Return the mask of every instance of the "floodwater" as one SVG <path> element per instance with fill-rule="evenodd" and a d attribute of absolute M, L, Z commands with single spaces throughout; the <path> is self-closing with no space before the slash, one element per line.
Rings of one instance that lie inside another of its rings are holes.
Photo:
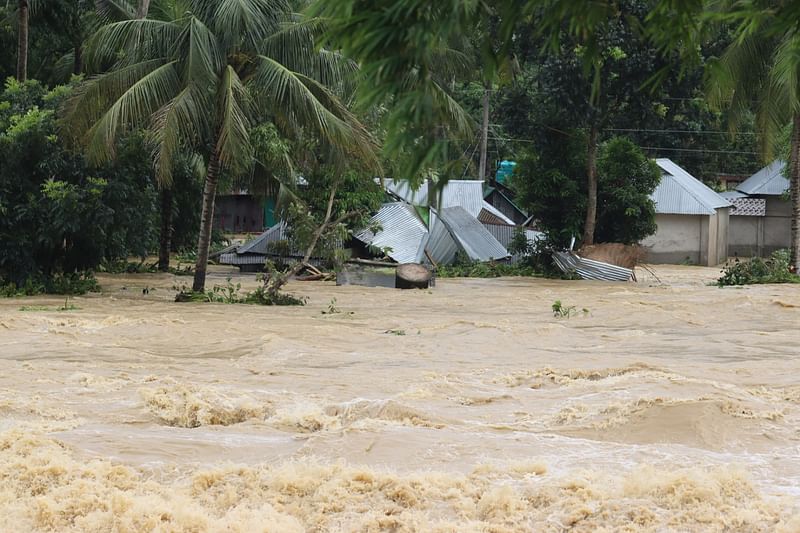
<path fill-rule="evenodd" d="M 290 292 L 310 297 L 306 307 L 276 308 L 240 305 L 172 303 L 174 277 L 155 275 L 101 277 L 104 293 L 73 299 L 78 311 L 19 310 L 21 306 L 59 306 L 57 298 L 0 299 L 0 531 L 241 532 L 411 531 L 470 532 L 562 531 L 800 531 L 800 286 L 759 286 L 725 290 L 707 286 L 718 270 L 666 266 L 639 283 L 564 282 L 534 279 L 440 280 L 433 291 L 406 291 L 312 282 L 291 284 Z M 557 299 L 577 312 L 569 318 L 554 318 L 550 305 Z M 252 274 L 232 280 L 253 287 Z M 224 273 L 217 271 L 208 283 L 224 283 Z"/>

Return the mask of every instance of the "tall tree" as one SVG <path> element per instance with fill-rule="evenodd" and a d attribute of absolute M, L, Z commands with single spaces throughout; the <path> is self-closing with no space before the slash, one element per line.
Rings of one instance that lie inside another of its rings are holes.
<path fill-rule="evenodd" d="M 29 0 L 18 0 L 18 37 L 17 60 L 17 72 L 16 77 L 18 81 L 23 82 L 27 80 L 28 64 L 29 14 Z"/>
<path fill-rule="evenodd" d="M 760 135 L 760 150 L 767 161 L 773 157 L 778 136 L 787 126 L 791 128 L 789 167 L 790 194 L 792 206 L 791 227 L 791 264 L 800 272 L 800 30 L 797 25 L 800 15 L 800 7 L 796 2 L 767 0 L 745 0 L 727 3 L 728 20 L 739 22 L 734 40 L 710 71 L 709 92 L 713 103 L 731 110 L 731 126 L 735 129 L 739 119 L 754 110 L 756 117 L 756 127 Z M 770 17 L 761 15 L 770 11 Z"/>
<path fill-rule="evenodd" d="M 298 19 L 285 0 L 186 0 L 179 2 L 167 1 L 157 10 L 164 17 L 127 20 L 106 25 L 89 40 L 86 51 L 87 67 L 97 69 L 112 64 L 109 70 L 87 81 L 67 106 L 65 125 L 83 133 L 90 157 L 101 160 L 113 157 L 116 138 L 133 127 L 148 127 L 155 141 L 154 157 L 157 174 L 168 184 L 170 180 L 174 155 L 185 146 L 193 147 L 205 155 L 207 162 L 193 290 L 204 290 L 217 184 L 223 170 L 233 174 L 247 173 L 254 163 L 249 129 L 258 121 L 268 117 L 286 129 L 307 128 L 326 143 L 352 156 L 374 160 L 373 145 L 367 131 L 332 92 L 354 68 L 334 52 L 316 47 L 313 38 L 320 21 Z"/>

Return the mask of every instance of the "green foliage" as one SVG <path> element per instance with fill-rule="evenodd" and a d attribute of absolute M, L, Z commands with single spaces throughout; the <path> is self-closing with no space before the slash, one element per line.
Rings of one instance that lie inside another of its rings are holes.
<path fill-rule="evenodd" d="M 40 274 L 26 277 L 23 283 L 19 285 L 12 281 L 5 281 L 0 277 L 0 296 L 10 297 L 17 296 L 31 296 L 43 294 L 78 295 L 82 295 L 88 292 L 100 292 L 100 287 L 92 272 L 58 273 L 47 276 Z"/>
<path fill-rule="evenodd" d="M 214 285 L 211 289 L 201 292 L 194 292 L 185 284 L 173 286 L 173 290 L 177 291 L 175 302 L 190 302 L 236 304 L 278 305 L 282 306 L 287 305 L 305 305 L 306 301 L 305 297 L 297 297 L 284 293 L 270 294 L 263 285 L 250 292 L 241 292 L 241 283 L 233 284 L 229 276 L 224 286 Z"/>
<path fill-rule="evenodd" d="M 646 157 L 642 151 L 628 139 L 617 137 L 609 140 L 601 148 L 598 160 L 598 215 L 595 236 L 596 242 L 619 242 L 625 244 L 634 244 L 655 233 L 657 229 L 655 221 L 655 206 L 650 196 L 658 185 L 661 178 L 661 173 L 656 163 Z"/>
<path fill-rule="evenodd" d="M 460 255 L 452 265 L 441 265 L 437 268 L 436 273 L 437 277 L 447 278 L 462 277 L 487 278 L 529 276 L 537 276 L 539 275 L 534 268 L 528 265 L 491 262 L 473 262 Z"/>
<path fill-rule="evenodd" d="M 780 250 L 773 253 L 768 259 L 754 258 L 747 260 L 736 259 L 725 266 L 721 272 L 722 276 L 715 282 L 719 287 L 755 284 L 790 283 L 800 283 L 800 277 L 790 271 L 790 255 L 788 250 Z"/>
<path fill-rule="evenodd" d="M 69 297 L 66 297 L 63 305 L 58 307 L 52 308 L 45 306 L 22 306 L 18 309 L 21 311 L 56 311 L 60 312 L 69 311 L 80 310 L 81 308 L 74 305 L 69 302 Z"/>
<path fill-rule="evenodd" d="M 582 137 L 578 134 L 565 139 L 561 133 L 546 131 L 541 134 L 537 152 L 529 154 L 519 162 L 511 184 L 518 194 L 517 200 L 535 217 L 541 230 L 548 235 L 549 245 L 559 248 L 568 246 L 571 238 L 582 235 L 586 205 L 585 150 Z M 617 137 L 609 140 L 600 147 L 598 161 L 598 211 L 596 233 L 596 242 L 610 242 L 635 243 L 656 231 L 655 208 L 649 197 L 660 181 L 660 172 L 656 164 L 628 139 Z"/>
<path fill-rule="evenodd" d="M 131 255 L 145 255 L 155 244 L 155 190 L 152 184 L 145 146 L 142 137 L 133 135 L 122 140 L 118 146 L 119 157 L 114 164 L 98 168 L 89 167 L 83 158 L 64 148 L 60 140 L 53 109 L 69 90 L 68 86 L 46 94 L 38 82 L 32 81 L 22 84 L 9 79 L 0 100 L 0 144 L 0 213 L 0 277 L 22 285 L 27 277 L 92 269 L 105 260 L 113 260 Z"/>
<path fill-rule="evenodd" d="M 569 318 L 578 314 L 579 312 L 574 305 L 572 306 L 567 306 L 563 304 L 560 300 L 555 300 L 551 307 L 554 317 L 559 318 Z M 590 312 L 587 308 L 583 308 L 580 312 L 584 314 L 584 315 L 588 315 Z"/>

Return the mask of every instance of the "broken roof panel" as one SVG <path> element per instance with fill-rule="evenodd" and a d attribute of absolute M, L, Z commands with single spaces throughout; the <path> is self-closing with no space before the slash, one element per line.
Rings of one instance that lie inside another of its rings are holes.
<path fill-rule="evenodd" d="M 439 214 L 441 220 L 450 232 L 460 249 L 464 251 L 469 258 L 476 261 L 488 261 L 494 259 L 505 259 L 509 254 L 505 247 L 472 215 L 465 208 L 458 206 L 443 208 Z"/>
<path fill-rule="evenodd" d="M 254 239 L 243 244 L 236 249 L 236 254 L 258 254 L 265 255 L 269 252 L 268 248 L 271 243 L 284 240 L 288 240 L 287 227 L 286 223 L 281 221 L 270 228 Z"/>
<path fill-rule="evenodd" d="M 458 250 L 458 246 L 447 228 L 438 216 L 435 210 L 432 209 L 430 213 L 430 234 L 426 245 L 426 249 L 437 265 L 452 263 Z"/>
<path fill-rule="evenodd" d="M 404 202 L 385 203 L 380 209 L 376 215 L 372 217 L 370 224 L 379 223 L 382 229 L 375 234 L 367 229 L 356 234 L 355 238 L 365 243 L 382 249 L 391 248 L 386 254 L 398 263 L 416 263 L 420 262 L 428 232 L 425 225 L 418 216 L 413 206 Z"/>
<path fill-rule="evenodd" d="M 384 179 L 383 184 L 384 188 L 395 196 L 413 205 L 420 206 L 428 206 L 428 182 L 424 181 L 418 189 L 413 189 L 408 180 L 399 180 L 395 181 L 390 179 Z"/>
<path fill-rule="evenodd" d="M 629 281 L 633 275 L 633 270 L 603 262 L 580 257 L 575 252 L 565 252 L 555 251 L 552 256 L 557 266 L 565 273 L 576 272 L 582 279 L 589 280 L 618 281 Z"/>
<path fill-rule="evenodd" d="M 443 188 L 439 204 L 440 210 L 457 206 L 462 208 L 473 217 L 477 218 L 479 214 L 484 207 L 484 204 L 489 204 L 483 200 L 483 181 L 475 180 L 450 180 Z"/>
<path fill-rule="evenodd" d="M 731 207 L 731 203 L 691 175 L 669 159 L 664 158 L 655 160 L 662 171 L 662 178 L 659 184 L 651 196 L 655 204 L 657 213 L 666 214 L 709 215 L 715 214 L 717 208 Z"/>
<path fill-rule="evenodd" d="M 738 186 L 737 190 L 743 193 L 751 195 L 783 195 L 789 188 L 790 182 L 784 175 L 786 165 L 785 161 L 777 160 L 771 163 L 754 174 Z"/>

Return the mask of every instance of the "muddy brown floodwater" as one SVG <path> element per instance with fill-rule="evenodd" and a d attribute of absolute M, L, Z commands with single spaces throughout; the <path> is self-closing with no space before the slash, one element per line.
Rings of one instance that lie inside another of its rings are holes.
<path fill-rule="evenodd" d="M 656 270 L 661 280 L 624 284 L 526 279 L 440 280 L 433 291 L 412 291 L 312 283 L 290 285 L 292 292 L 310 297 L 307 307 L 277 308 L 241 305 L 172 303 L 174 277 L 155 275 L 101 277 L 104 293 L 73 299 L 78 311 L 19 310 L 21 306 L 59 306 L 64 300 L 53 298 L 0 299 L 0 531 L 163 532 L 437 531 L 444 532 L 593 531 L 800 531 L 800 286 L 756 286 L 726 290 L 706 285 L 718 270 L 671 266 Z M 570 318 L 554 318 L 550 305 L 557 299 L 579 311 Z M 253 276 L 235 276 L 233 281 L 254 286 Z M 208 283 L 224 283 L 224 272 L 217 270 Z"/>

